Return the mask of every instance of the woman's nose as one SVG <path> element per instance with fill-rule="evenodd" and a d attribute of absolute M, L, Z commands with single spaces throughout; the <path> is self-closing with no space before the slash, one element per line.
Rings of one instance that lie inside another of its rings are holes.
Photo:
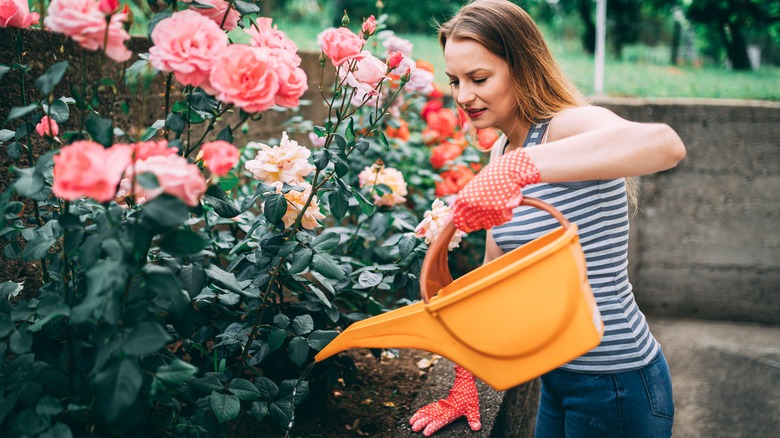
<path fill-rule="evenodd" d="M 462 106 L 474 100 L 474 94 L 470 87 L 461 85 L 458 90 L 457 95 L 455 98 L 456 102 Z"/>

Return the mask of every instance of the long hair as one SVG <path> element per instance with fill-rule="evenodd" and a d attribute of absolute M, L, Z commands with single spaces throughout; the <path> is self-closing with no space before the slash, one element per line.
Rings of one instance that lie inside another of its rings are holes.
<path fill-rule="evenodd" d="M 588 101 L 564 73 L 554 58 L 539 28 L 525 10 L 507 0 L 475 0 L 462 7 L 456 15 L 443 24 L 439 25 L 438 36 L 441 47 L 445 48 L 448 40 L 470 39 L 480 44 L 492 53 L 507 62 L 512 82 L 512 91 L 516 101 L 516 110 L 519 117 L 529 123 L 536 123 L 551 118 L 564 109 L 588 105 Z M 626 178 L 627 195 L 631 212 L 636 212 L 637 190 L 635 182 L 630 178 Z"/>
<path fill-rule="evenodd" d="M 476 41 L 489 51 L 507 62 L 512 80 L 513 94 L 517 103 L 516 108 L 521 120 L 533 123 L 549 118 L 564 109 L 588 104 L 585 98 L 565 75 L 553 57 L 540 30 L 528 14 L 520 7 L 506 0 L 476 0 L 465 6 L 452 18 L 440 26 L 438 32 L 439 41 L 443 50 L 448 40 L 470 39 Z"/>

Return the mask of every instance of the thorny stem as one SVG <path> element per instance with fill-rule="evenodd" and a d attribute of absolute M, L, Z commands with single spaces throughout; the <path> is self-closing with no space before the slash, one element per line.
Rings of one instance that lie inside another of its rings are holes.
<path fill-rule="evenodd" d="M 166 118 L 169 112 L 170 96 L 170 92 L 172 80 L 173 72 L 167 74 L 165 89 L 164 106 L 165 104 L 164 110 L 164 114 Z M 170 129 L 166 128 L 165 133 L 165 139 L 168 140 L 169 138 L 169 133 Z"/>
<path fill-rule="evenodd" d="M 230 11 L 233 7 L 235 0 L 230 0 L 228 7 L 226 9 L 219 28 L 223 29 L 228 15 Z"/>
<path fill-rule="evenodd" d="M 23 107 L 27 107 L 27 100 L 26 96 L 24 75 L 23 60 L 23 37 L 22 30 L 19 28 L 17 35 L 17 46 L 18 50 L 17 55 L 18 63 L 20 67 L 19 74 L 20 87 Z M 35 165 L 31 136 L 32 132 L 32 126 L 29 112 L 25 118 L 26 128 L 27 152 L 30 168 Z M 38 200 L 33 200 L 34 215 L 36 220 L 36 225 L 40 227 L 43 225 L 40 215 L 40 210 Z M 41 258 L 41 265 L 44 284 L 50 281 L 47 262 L 45 258 Z"/>

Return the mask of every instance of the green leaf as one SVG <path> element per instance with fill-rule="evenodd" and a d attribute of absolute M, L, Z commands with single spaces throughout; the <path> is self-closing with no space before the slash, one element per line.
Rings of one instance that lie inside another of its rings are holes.
<path fill-rule="evenodd" d="M 12 159 L 17 160 L 21 157 L 22 153 L 22 148 L 20 143 L 18 142 L 14 142 L 10 144 L 9 144 L 6 150 L 7 155 Z"/>
<path fill-rule="evenodd" d="M 232 144 L 234 140 L 231 127 L 227 126 L 220 131 L 216 136 L 216 140 L 220 140 L 225 141 Z M 247 34 L 242 30 L 236 34 Z M 247 40 L 246 44 L 250 44 L 251 37 Z M 232 43 L 237 43 L 234 39 Z"/>
<path fill-rule="evenodd" d="M 233 173 L 229 173 L 220 177 L 218 185 L 222 190 L 226 192 L 231 190 L 239 184 L 239 180 L 237 176 Z"/>
<path fill-rule="evenodd" d="M 263 212 L 266 219 L 272 224 L 274 224 L 281 220 L 287 211 L 287 200 L 281 193 L 272 193 L 265 198 Z"/>
<path fill-rule="evenodd" d="M 315 238 L 311 245 L 312 249 L 316 249 L 319 251 L 326 251 L 330 250 L 334 248 L 339 244 L 340 240 L 340 235 L 336 233 L 326 231 L 321 234 Z"/>
<path fill-rule="evenodd" d="M 170 229 L 182 223 L 188 218 L 189 210 L 186 204 L 177 198 L 166 194 L 162 194 L 143 205 L 143 212 L 144 216 L 149 218 L 155 224 L 164 229 Z"/>
<path fill-rule="evenodd" d="M 313 262 L 315 270 L 324 276 L 331 279 L 342 280 L 345 276 L 344 272 L 328 254 L 315 254 L 313 257 Z"/>
<path fill-rule="evenodd" d="M 234 395 L 223 394 L 216 392 L 212 392 L 209 398 L 209 403 L 212 410 L 220 424 L 233 419 L 237 418 L 240 412 L 240 400 Z"/>
<path fill-rule="evenodd" d="M 347 124 L 346 131 L 345 129 L 346 139 L 349 141 L 353 141 L 356 137 L 354 127 L 353 119 L 350 117 Z"/>
<path fill-rule="evenodd" d="M 138 323 L 127 329 L 128 334 L 122 346 L 122 350 L 126 354 L 130 355 L 143 356 L 157 352 L 172 339 L 163 326 L 157 322 L 149 320 Z"/>
<path fill-rule="evenodd" d="M 309 248 L 305 248 L 293 254 L 292 261 L 288 270 L 289 273 L 293 274 L 297 274 L 304 271 L 308 267 L 312 260 L 313 255 L 313 251 Z"/>
<path fill-rule="evenodd" d="M 400 240 L 398 244 L 399 252 L 401 259 L 406 259 L 411 253 L 415 246 L 417 239 L 414 235 L 409 234 L 405 234 Z"/>
<path fill-rule="evenodd" d="M 20 412 L 15 422 L 15 426 L 23 436 L 34 436 L 45 431 L 49 425 L 49 418 L 36 412 L 31 407 Z"/>
<path fill-rule="evenodd" d="M 261 11 L 259 7 L 253 3 L 239 0 L 235 0 L 234 4 L 239 13 L 243 16 L 246 15 L 259 13 Z"/>
<path fill-rule="evenodd" d="M 31 240 L 26 245 L 21 254 L 22 260 L 29 261 L 37 260 L 45 258 L 48 254 L 49 249 L 56 243 L 56 239 L 46 236 L 42 234 L 38 234 Z"/>
<path fill-rule="evenodd" d="M 312 159 L 315 166 L 318 171 L 321 171 L 326 168 L 329 162 L 328 154 L 324 151 L 320 150 L 322 151 L 317 151 L 312 154 Z"/>
<path fill-rule="evenodd" d="M 158 180 L 154 173 L 150 172 L 144 172 L 137 175 L 136 180 L 143 188 L 147 189 L 151 189 L 158 188 L 160 185 Z"/>
<path fill-rule="evenodd" d="M 279 389 L 277 385 L 270 379 L 266 377 L 257 377 L 253 382 L 256 387 L 260 391 L 262 399 L 270 401 L 275 399 L 279 393 Z"/>
<path fill-rule="evenodd" d="M 370 146 L 370 144 L 367 140 L 363 139 L 361 139 L 356 143 L 355 147 L 363 154 L 365 154 L 368 150 Z"/>
<path fill-rule="evenodd" d="M 210 185 L 205 194 L 205 199 L 207 203 L 213 207 L 215 212 L 221 217 L 226 218 L 232 218 L 240 214 L 241 212 L 223 189 L 216 185 Z"/>
<path fill-rule="evenodd" d="M 53 396 L 47 395 L 40 399 L 36 404 L 35 410 L 38 414 L 43 415 L 47 417 L 55 416 L 64 411 L 61 404 L 59 400 Z"/>
<path fill-rule="evenodd" d="M 58 422 L 53 425 L 52 428 L 44 432 L 37 437 L 39 438 L 73 438 L 73 435 L 70 429 L 66 424 Z"/>
<path fill-rule="evenodd" d="M 86 120 L 86 127 L 87 131 L 91 136 L 93 140 L 107 148 L 111 146 L 113 142 L 113 122 L 107 119 L 103 119 L 94 113 L 88 113 Z"/>
<path fill-rule="evenodd" d="M 177 385 L 193 377 L 197 373 L 198 368 L 191 364 L 175 358 L 170 364 L 159 366 L 156 372 L 156 377 L 163 382 L 173 385 Z"/>
<path fill-rule="evenodd" d="M 268 346 L 271 351 L 275 351 L 281 347 L 285 339 L 286 335 L 285 330 L 281 329 L 275 329 L 268 335 Z"/>
<path fill-rule="evenodd" d="M 263 419 L 267 414 L 269 409 L 267 403 L 258 401 L 254 401 L 251 406 L 250 414 L 255 420 L 259 422 L 263 420 Z"/>
<path fill-rule="evenodd" d="M 339 333 L 333 330 L 318 330 L 311 333 L 308 338 L 307 341 L 310 347 L 316 351 L 320 351 L 332 341 Z"/>
<path fill-rule="evenodd" d="M 202 378 L 196 379 L 192 383 L 193 387 L 200 392 L 209 393 L 216 391 L 220 391 L 224 389 L 225 385 L 226 378 L 224 374 L 220 373 L 210 373 Z"/>
<path fill-rule="evenodd" d="M 41 191 L 45 185 L 45 179 L 42 173 L 35 170 L 35 168 L 18 168 L 14 167 L 14 171 L 17 176 L 13 183 L 14 189 L 22 196 L 28 197 Z"/>
<path fill-rule="evenodd" d="M 363 288 L 371 288 L 376 286 L 381 283 L 382 279 L 384 278 L 381 274 L 368 271 L 364 271 L 359 275 L 358 280 L 358 284 Z"/>
<path fill-rule="evenodd" d="M 190 304 L 190 300 L 189 296 L 183 289 L 178 279 L 169 268 L 156 265 L 148 264 L 143 267 L 143 275 L 148 294 L 153 297 L 155 305 L 162 310 L 178 315 Z"/>
<path fill-rule="evenodd" d="M 288 349 L 288 356 L 294 364 L 300 368 L 304 364 L 308 358 L 309 348 L 307 341 L 302 337 L 296 337 L 291 340 Z"/>
<path fill-rule="evenodd" d="M 61 81 L 68 66 L 68 61 L 62 61 L 53 65 L 42 75 L 35 80 L 36 85 L 44 96 L 48 96 L 52 92 L 54 87 Z"/>
<path fill-rule="evenodd" d="M 269 405 L 269 410 L 268 414 L 275 423 L 280 426 L 286 429 L 289 425 L 292 418 L 292 407 L 288 401 L 284 400 L 277 400 Z"/>
<path fill-rule="evenodd" d="M 338 189 L 332 192 L 331 192 L 328 198 L 330 211 L 337 220 L 341 220 L 345 216 L 349 206 L 349 201 L 348 192 Z"/>
<path fill-rule="evenodd" d="M 0 79 L 2 79 L 3 75 L 10 71 L 10 67 L 4 65 L 0 65 Z"/>
<path fill-rule="evenodd" d="M 173 131 L 177 133 L 183 133 L 185 126 L 185 121 L 183 116 L 178 113 L 173 112 L 168 114 L 165 120 L 165 124 Z"/>
<path fill-rule="evenodd" d="M 151 35 L 154 28 L 159 22 L 171 16 L 174 12 L 167 9 L 156 13 L 148 23 L 147 34 L 148 41 L 152 41 Z"/>
<path fill-rule="evenodd" d="M 20 355 L 29 352 L 33 343 L 33 334 L 29 330 L 27 325 L 25 324 L 19 326 L 17 330 L 11 334 L 9 343 L 11 350 L 15 353 Z"/>
<path fill-rule="evenodd" d="M 15 107 L 10 110 L 7 118 L 6 123 L 11 120 L 23 117 L 28 115 L 38 108 L 39 104 L 38 103 L 34 103 L 23 107 Z"/>
<path fill-rule="evenodd" d="M 110 423 L 116 420 L 132 406 L 136 399 L 143 381 L 143 374 L 139 364 L 135 358 L 124 357 L 114 359 L 103 369 L 98 372 L 92 380 L 98 408 L 102 411 L 106 419 Z"/>
<path fill-rule="evenodd" d="M 308 381 L 295 379 L 286 379 L 281 382 L 279 400 L 289 401 L 292 395 L 292 400 L 295 405 L 298 405 L 304 401 L 309 393 L 309 386 Z"/>
<path fill-rule="evenodd" d="M 218 266 L 210 263 L 205 269 L 206 275 L 221 286 L 231 291 L 239 294 L 243 294 L 243 289 L 239 284 L 233 273 L 224 270 Z"/>
<path fill-rule="evenodd" d="M 341 152 L 345 152 L 347 145 L 347 140 L 343 135 L 339 134 L 335 134 L 334 136 L 334 140 L 336 144 L 336 145 Z"/>
<path fill-rule="evenodd" d="M 7 129 L 4 129 L 0 130 L 0 142 L 6 142 L 10 140 L 15 139 L 14 138 L 16 134 L 14 131 Z"/>
<path fill-rule="evenodd" d="M 209 240 L 200 233 L 185 229 L 176 229 L 171 233 L 167 233 L 159 242 L 160 248 L 169 253 L 176 255 L 196 254 L 202 250 L 209 244 Z"/>
<path fill-rule="evenodd" d="M 314 328 L 314 322 L 312 316 L 307 314 L 302 314 L 304 315 L 299 315 L 294 318 L 292 324 L 292 329 L 294 333 L 300 336 L 310 333 Z"/>
<path fill-rule="evenodd" d="M 366 199 L 360 191 L 353 187 L 352 186 L 351 190 L 356 196 L 361 212 L 367 216 L 371 216 L 375 210 L 375 205 L 371 202 Z"/>
<path fill-rule="evenodd" d="M 249 401 L 259 399 L 262 395 L 255 385 L 247 380 L 239 378 L 237 378 L 230 381 L 228 385 L 227 390 L 238 397 L 240 400 Z"/>
<path fill-rule="evenodd" d="M 49 109 L 49 114 L 55 122 L 56 121 L 59 125 L 67 121 L 69 117 L 69 106 L 61 98 L 54 101 L 51 105 Z"/>

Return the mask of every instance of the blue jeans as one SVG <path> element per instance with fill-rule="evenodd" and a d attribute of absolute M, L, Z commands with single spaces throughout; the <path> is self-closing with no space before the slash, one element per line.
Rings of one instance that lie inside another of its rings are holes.
<path fill-rule="evenodd" d="M 540 403 L 536 421 L 535 438 L 667 438 L 671 436 L 674 410 L 670 373 L 663 354 L 659 353 L 655 360 L 642 369 L 612 374 L 584 374 L 557 369 L 541 376 L 542 386 Z"/>

